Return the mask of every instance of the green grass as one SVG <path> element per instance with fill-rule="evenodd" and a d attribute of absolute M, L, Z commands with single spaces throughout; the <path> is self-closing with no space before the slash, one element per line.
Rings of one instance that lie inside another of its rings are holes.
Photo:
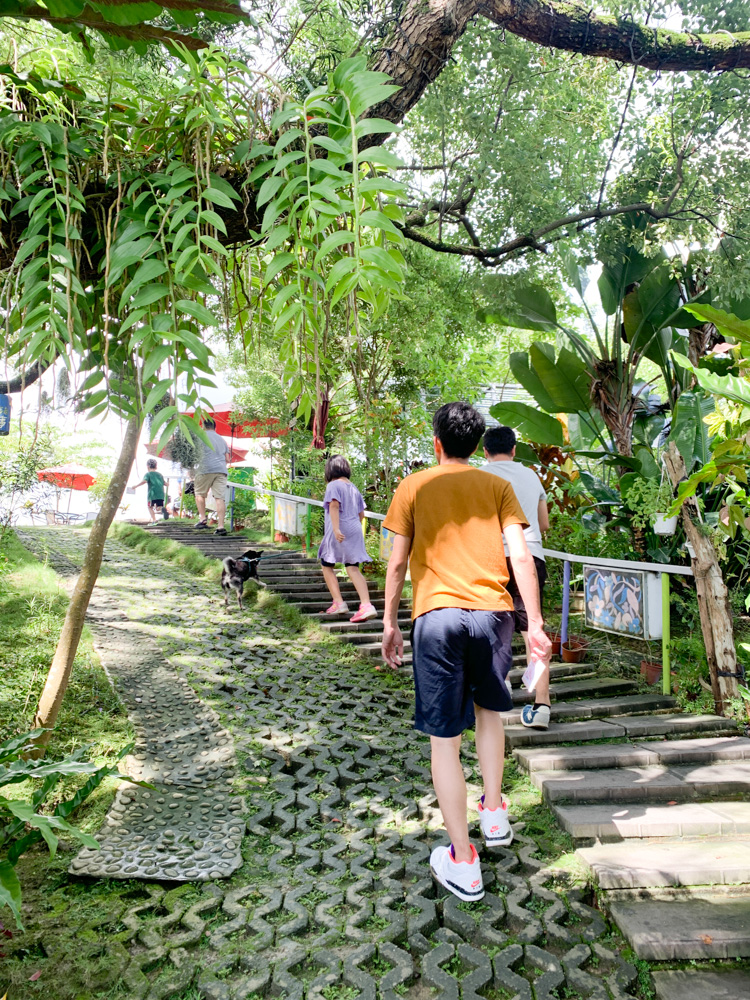
<path fill-rule="evenodd" d="M 35 711 L 59 637 L 69 599 L 60 579 L 50 567 L 41 563 L 21 545 L 14 533 L 6 532 L 0 539 L 0 732 L 4 737 L 31 730 Z M 89 746 L 91 759 L 112 764 L 121 749 L 132 741 L 134 734 L 121 703 L 114 692 L 94 651 L 90 631 L 84 628 L 69 684 L 47 755 L 49 759 L 56 760 L 82 746 Z M 88 833 L 98 828 L 111 802 L 117 783 L 113 780 L 104 783 L 75 813 L 74 822 Z M 60 782 L 47 801 L 47 809 L 51 809 L 77 787 L 81 779 L 71 778 Z M 12 786 L 10 793 L 14 798 L 24 798 L 32 790 L 24 783 Z"/>
<path fill-rule="evenodd" d="M 169 539 L 152 535 L 146 530 L 134 525 L 115 522 L 110 529 L 110 535 L 118 542 L 127 546 L 144 555 L 151 555 L 179 565 L 195 576 L 218 581 L 221 574 L 221 564 L 219 560 L 208 558 L 195 549 Z"/>

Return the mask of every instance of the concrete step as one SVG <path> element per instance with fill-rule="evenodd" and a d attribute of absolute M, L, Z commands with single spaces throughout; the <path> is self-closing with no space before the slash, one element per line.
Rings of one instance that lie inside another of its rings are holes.
<path fill-rule="evenodd" d="M 303 613 L 313 615 L 324 613 L 326 609 L 331 603 L 331 599 L 329 595 L 325 600 L 297 601 L 296 600 L 287 602 L 293 607 L 295 607 Z M 375 597 L 371 602 L 378 611 L 383 612 L 385 606 L 383 598 Z M 357 604 L 351 603 L 349 611 L 341 614 L 340 618 L 351 617 L 357 609 Z M 406 609 L 409 607 L 408 602 L 402 600 L 401 605 L 402 609 Z M 336 620 L 336 616 L 332 615 L 324 617 Z"/>
<path fill-rule="evenodd" d="M 531 780 L 549 803 L 580 802 L 592 803 L 597 802 L 680 802 L 714 800 L 746 794 L 750 789 L 750 761 L 728 762 L 673 766 L 653 765 L 642 767 L 618 767 L 602 770 L 562 771 L 531 771 Z"/>
<path fill-rule="evenodd" d="M 598 844 L 577 850 L 577 856 L 587 865 L 599 887 L 605 890 L 695 886 L 732 885 L 750 883 L 750 838 L 722 838 L 715 841 L 702 839 L 641 841 L 635 851 L 631 841 Z"/>
<path fill-rule="evenodd" d="M 281 590 L 270 588 L 281 597 L 293 604 L 306 603 L 325 602 L 326 606 L 330 605 L 332 599 L 328 591 L 325 587 L 318 591 L 309 590 L 294 594 L 289 594 Z M 359 599 L 355 588 L 342 588 L 342 598 L 351 606 L 358 607 Z M 372 603 L 384 600 L 384 591 L 369 589 L 369 595 Z"/>
<path fill-rule="evenodd" d="M 383 632 L 383 621 L 378 618 L 359 623 L 353 623 L 348 620 L 325 622 L 321 623 L 320 628 L 344 639 L 352 634 L 361 633 L 368 633 L 372 636 L 380 636 Z M 403 634 L 408 636 L 411 626 L 411 617 L 401 612 L 398 619 L 398 624 Z"/>
<path fill-rule="evenodd" d="M 709 971 L 696 969 L 684 970 L 656 971 L 652 974 L 656 990 L 657 1000 L 684 1000 L 688 996 L 693 1000 L 750 1000 L 750 973 L 740 970 Z"/>
<path fill-rule="evenodd" d="M 609 906 L 610 914 L 630 944 L 638 958 L 653 961 L 672 961 L 740 958 L 750 956 L 750 892 L 737 894 L 700 891 L 685 898 L 645 900 L 641 899 L 611 901 Z M 688 987 L 690 996 L 695 997 L 692 987 Z"/>
<path fill-rule="evenodd" d="M 550 667 L 550 678 L 552 683 L 563 680 L 588 678 L 591 674 L 592 666 L 584 663 L 576 664 L 554 663 Z M 514 686 L 520 686 L 522 676 L 526 668 L 525 656 L 518 658 L 522 660 L 521 664 L 510 671 L 508 675 L 508 678 Z M 514 663 L 517 658 L 514 656 Z"/>
<path fill-rule="evenodd" d="M 511 749 L 533 746 L 540 747 L 554 744 L 593 741 L 605 739 L 617 740 L 625 737 L 625 729 L 619 725 L 612 725 L 609 720 L 588 720 L 575 722 L 551 722 L 548 730 L 532 730 L 520 725 L 506 724 L 505 729 L 506 742 Z"/>
<path fill-rule="evenodd" d="M 750 835 L 750 802 L 695 802 L 670 805 L 655 805 L 633 802 L 619 803 L 552 805 L 553 812 L 563 828 L 575 839 L 608 841 L 647 838 L 663 838 L 707 836 L 713 837 Z"/>
<path fill-rule="evenodd" d="M 642 767 L 659 764 L 707 763 L 725 760 L 750 760 L 750 740 L 742 737 L 711 737 L 669 741 L 652 741 L 606 745 L 551 747 L 532 747 L 515 750 L 514 757 L 526 771 L 555 771 L 595 769 L 618 767 Z"/>
<path fill-rule="evenodd" d="M 551 716 L 555 722 L 590 719 L 599 721 L 609 716 L 627 711 L 637 712 L 668 711 L 675 708 L 677 702 L 673 698 L 657 695 L 623 695 L 610 698 L 596 698 L 565 702 L 553 702 Z M 502 718 L 507 727 L 513 727 L 520 723 L 521 709 L 503 714 Z M 550 742 L 560 742 L 560 736 L 554 736 Z M 545 731 L 540 732 L 534 731 L 535 736 L 542 735 Z M 549 732 L 558 733 L 550 726 Z M 511 734 L 517 734 L 515 728 Z M 530 743 L 536 742 L 533 738 Z"/>
<path fill-rule="evenodd" d="M 738 725 L 734 720 L 712 715 L 694 715 L 687 713 L 667 716 L 662 715 L 652 716 L 645 714 L 635 718 L 626 715 L 611 717 L 610 721 L 614 724 L 622 726 L 628 736 L 632 739 L 642 739 L 647 737 L 666 736 L 681 733 L 687 735 L 692 733 L 711 734 L 729 733 L 738 734 Z"/>

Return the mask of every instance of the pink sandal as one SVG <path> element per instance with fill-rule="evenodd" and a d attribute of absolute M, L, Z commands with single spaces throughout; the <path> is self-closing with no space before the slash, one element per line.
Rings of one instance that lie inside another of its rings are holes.
<path fill-rule="evenodd" d="M 366 604 L 361 604 L 359 610 L 351 617 L 350 622 L 354 623 L 358 623 L 366 621 L 372 618 L 377 617 L 378 613 L 374 606 L 370 603 Z"/>
<path fill-rule="evenodd" d="M 326 608 L 325 614 L 330 615 L 348 612 L 349 608 L 346 602 L 334 602 L 327 610 Z"/>

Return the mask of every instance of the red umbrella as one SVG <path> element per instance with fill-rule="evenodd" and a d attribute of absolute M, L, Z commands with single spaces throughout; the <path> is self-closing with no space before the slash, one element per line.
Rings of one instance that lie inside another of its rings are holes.
<path fill-rule="evenodd" d="M 282 426 L 281 421 L 275 417 L 266 418 L 262 420 L 252 419 L 236 419 L 237 409 L 231 401 L 217 405 L 212 411 L 205 412 L 205 416 L 212 418 L 216 425 L 216 431 L 219 435 L 232 438 L 237 437 L 249 438 L 268 437 L 276 438 L 288 434 L 288 428 Z M 186 416 L 194 416 L 194 410 L 186 412 Z"/>
<path fill-rule="evenodd" d="M 70 463 L 60 466 L 43 469 L 38 472 L 38 480 L 48 482 L 59 488 L 65 488 L 71 491 L 69 498 L 68 511 L 70 507 L 70 501 L 73 490 L 85 491 L 96 482 L 95 473 L 76 463 Z"/>
<path fill-rule="evenodd" d="M 41 470 L 37 474 L 39 480 L 49 482 L 58 487 L 73 490 L 86 490 L 95 483 L 96 479 L 95 473 L 76 463 L 70 463 Z"/>

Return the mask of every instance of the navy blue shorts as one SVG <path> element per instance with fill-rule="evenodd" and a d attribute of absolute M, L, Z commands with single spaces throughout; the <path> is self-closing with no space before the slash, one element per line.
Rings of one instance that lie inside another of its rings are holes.
<path fill-rule="evenodd" d="M 512 640 L 514 625 L 514 613 L 505 611 L 473 610 L 447 608 L 433 610 L 418 617 L 413 623 L 412 634 L 413 667 L 416 693 L 415 728 L 429 735 L 447 738 L 455 737 L 475 724 L 474 704 L 491 711 L 508 712 L 513 708 L 512 698 L 505 681 L 512 664 Z"/>

